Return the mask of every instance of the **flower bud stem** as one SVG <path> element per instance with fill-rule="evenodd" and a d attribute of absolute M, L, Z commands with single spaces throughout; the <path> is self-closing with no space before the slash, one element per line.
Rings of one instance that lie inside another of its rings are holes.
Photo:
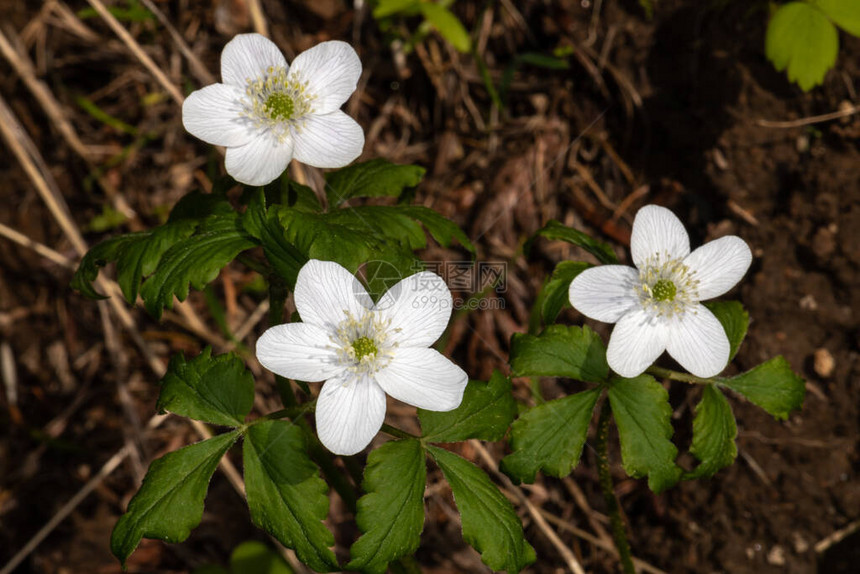
<path fill-rule="evenodd" d="M 597 448 L 599 480 L 605 503 L 610 517 L 612 533 L 624 574 L 635 574 L 624 523 L 621 515 L 619 502 L 614 492 L 613 483 L 610 471 L 608 456 L 608 445 L 609 423 L 611 412 L 609 399 L 603 401 L 598 424 Z"/>

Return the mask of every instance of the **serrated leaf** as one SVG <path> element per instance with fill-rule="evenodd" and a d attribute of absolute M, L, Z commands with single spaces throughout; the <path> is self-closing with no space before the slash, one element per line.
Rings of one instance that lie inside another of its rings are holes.
<path fill-rule="evenodd" d="M 701 463 L 692 472 L 686 473 L 683 478 L 688 480 L 711 476 L 721 469 L 732 464 L 737 456 L 737 450 L 735 442 L 737 435 L 737 426 L 731 407 L 722 392 L 713 385 L 704 385 L 702 399 L 696 407 L 696 414 L 693 424 L 693 439 L 690 451 Z"/>
<path fill-rule="evenodd" d="M 786 420 L 791 411 L 802 408 L 805 392 L 805 381 L 795 373 L 784 357 L 778 356 L 738 376 L 720 380 L 719 385 L 729 388 L 741 394 L 751 402 L 762 408 L 777 419 Z"/>
<path fill-rule="evenodd" d="M 403 246 L 410 251 L 425 248 L 427 243 L 426 236 L 420 224 L 410 217 L 405 206 L 359 206 L 350 208 L 339 209 L 326 215 L 326 221 L 331 224 L 343 226 L 363 235 L 367 235 L 379 242 L 385 243 L 389 240 Z"/>
<path fill-rule="evenodd" d="M 464 540 L 481 553 L 482 561 L 492 569 L 516 573 L 536 560 L 534 549 L 525 539 L 521 523 L 511 503 L 502 495 L 483 470 L 455 454 L 437 447 L 429 446 L 428 450 L 441 469 L 452 490 L 455 502 L 460 512 Z"/>
<path fill-rule="evenodd" d="M 235 355 L 228 353 L 211 358 L 211 348 L 207 347 L 196 357 L 188 362 L 180 353 L 172 357 L 166 374 L 161 381 L 161 390 L 157 405 L 159 411 L 167 411 L 201 421 L 228 426 L 237 426 L 241 425 L 253 406 L 254 396 L 254 379 L 251 373 L 246 369 L 243 361 Z"/>
<path fill-rule="evenodd" d="M 572 244 L 582 248 L 596 257 L 601 263 L 608 264 L 614 264 L 618 263 L 617 257 L 611 247 L 607 244 L 601 241 L 597 240 L 578 230 L 565 226 L 556 220 L 551 220 L 541 229 L 536 232 L 529 240 L 524 247 L 525 252 L 529 251 L 534 241 L 537 237 L 543 237 L 553 240 L 561 240 Z"/>
<path fill-rule="evenodd" d="M 438 412 L 419 409 L 418 413 L 425 441 L 434 442 L 456 442 L 473 438 L 490 441 L 501 440 L 517 413 L 517 405 L 511 393 L 511 381 L 501 373 L 496 370 L 488 382 L 478 381 L 470 381 L 465 390 L 461 404 L 458 408 L 448 412 Z"/>
<path fill-rule="evenodd" d="M 173 543 L 183 542 L 201 520 L 204 500 L 211 477 L 221 458 L 234 443 L 239 435 L 238 431 L 232 431 L 169 453 L 152 462 L 139 491 L 131 500 L 126 512 L 115 525 L 111 538 L 111 551 L 124 564 L 143 537 L 158 539 Z"/>
<path fill-rule="evenodd" d="M 809 2 L 790 2 L 779 7 L 774 13 L 767 27 L 765 46 L 766 57 L 771 61 L 777 71 L 787 70 L 788 79 L 798 84 L 805 92 L 816 86 L 822 83 L 826 74 L 835 64 L 838 53 L 838 34 L 836 28 L 822 11 Z"/>
<path fill-rule="evenodd" d="M 632 379 L 616 378 L 611 381 L 608 394 L 614 419 L 619 433 L 623 467 L 631 477 L 637 478 L 647 475 L 649 488 L 657 494 L 679 481 L 682 470 L 675 462 L 678 450 L 671 441 L 673 430 L 671 423 L 672 408 L 668 401 L 668 394 L 664 387 L 647 374 Z"/>
<path fill-rule="evenodd" d="M 317 571 L 333 571 L 338 569 L 337 561 L 330 548 L 334 543 L 334 537 L 322 522 L 328 515 L 328 485 L 319 477 L 316 467 L 306 455 L 304 437 L 300 428 L 286 421 L 267 421 L 250 427 L 243 448 L 247 501 L 253 523 L 273 536 L 288 548 L 294 549 L 301 560 Z"/>
<path fill-rule="evenodd" d="M 255 540 L 249 540 L 236 547 L 231 554 L 230 563 L 232 574 L 293 574 L 293 571 L 280 555 L 263 543 Z"/>
<path fill-rule="evenodd" d="M 353 545 L 350 551 L 352 558 L 346 569 L 383 574 L 389 562 L 413 554 L 419 545 L 424 522 L 423 496 L 426 482 L 426 467 L 424 451 L 419 441 L 412 439 L 388 442 L 371 452 L 365 469 L 363 486 L 366 494 L 358 500 L 356 521 L 363 534 Z"/>
<path fill-rule="evenodd" d="M 730 345 L 730 352 L 729 363 L 735 357 L 741 344 L 746 336 L 749 324 L 749 315 L 740 302 L 734 301 L 712 301 L 703 304 L 717 317 L 726 332 Z"/>
<path fill-rule="evenodd" d="M 557 477 L 567 476 L 579 462 L 596 402 L 601 393 L 600 389 L 593 389 L 543 403 L 525 412 L 512 425 L 512 453 L 503 459 L 501 465 L 502 470 L 517 482 L 533 483 L 537 472 L 542 469 L 546 474 Z"/>
<path fill-rule="evenodd" d="M 72 280 L 71 286 L 90 298 L 103 298 L 91 285 L 97 276 L 99 268 L 112 261 L 117 261 L 117 281 L 126 300 L 133 304 L 136 300 L 140 284 L 144 278 L 154 271 L 165 252 L 176 243 L 192 234 L 199 223 L 188 219 L 165 224 L 149 231 L 131 233 L 112 238 L 93 247 L 84 257 Z"/>
<path fill-rule="evenodd" d="M 198 225 L 197 221 L 185 219 L 166 224 L 152 230 L 146 238 L 142 237 L 126 246 L 117 261 L 117 281 L 127 301 L 132 304 L 136 301 L 141 282 L 155 271 L 165 252 L 178 242 L 190 236 Z"/>
<path fill-rule="evenodd" d="M 375 244 L 373 236 L 367 232 L 366 226 L 363 231 L 357 231 L 345 223 L 355 223 L 344 216 L 343 221 L 334 222 L 329 214 L 311 214 L 280 206 L 272 206 L 268 214 L 277 218 L 286 243 L 295 247 L 302 257 L 338 262 L 353 273 L 360 264 L 371 258 Z M 264 250 L 268 243 L 264 243 Z"/>
<path fill-rule="evenodd" d="M 442 5 L 430 2 L 422 2 L 419 7 L 424 17 L 454 48 L 463 53 L 470 52 L 472 43 L 468 32 L 460 21 L 455 15 Z"/>
<path fill-rule="evenodd" d="M 239 216 L 233 213 L 225 215 L 212 215 L 206 218 L 194 234 L 176 243 L 164 254 L 155 271 L 142 285 L 140 292 L 148 312 L 156 318 L 160 318 L 163 308 L 172 308 L 174 295 L 182 302 L 188 296 L 189 284 L 196 289 L 201 289 L 216 277 L 221 268 L 234 259 L 239 253 L 256 245 L 250 236 L 241 228 Z"/>
<path fill-rule="evenodd" d="M 604 346 L 599 336 L 588 327 L 557 325 L 550 325 L 541 335 L 514 334 L 511 343 L 510 362 L 513 376 L 543 376 L 566 377 L 579 380 L 598 383 L 605 381 L 609 372 Z"/>
<path fill-rule="evenodd" d="M 92 284 L 97 278 L 100 268 L 117 259 L 127 245 L 142 238 L 146 240 L 151 232 L 138 232 L 114 237 L 101 242 L 90 249 L 81 260 L 77 269 L 70 283 L 71 287 L 87 297 L 93 299 L 104 299 L 108 297 L 95 290 Z"/>
<path fill-rule="evenodd" d="M 374 159 L 369 161 L 355 164 L 326 174 L 326 191 L 330 210 L 348 199 L 356 197 L 400 197 L 404 189 L 417 186 L 422 180 L 426 170 L 420 166 L 395 164 L 383 159 Z"/>
<path fill-rule="evenodd" d="M 544 324 L 552 324 L 564 306 L 570 305 L 569 294 L 570 285 L 574 278 L 592 265 L 584 262 L 572 261 L 563 261 L 558 264 L 554 270 L 551 277 L 543 287 L 541 298 L 541 316 Z"/>
<path fill-rule="evenodd" d="M 855 0 L 816 0 L 816 6 L 826 14 L 834 23 L 845 31 L 855 36 L 860 37 L 860 3 Z"/>
<path fill-rule="evenodd" d="M 410 217 L 422 223 L 434 239 L 441 245 L 446 248 L 450 247 L 455 239 L 466 249 L 473 255 L 476 253 L 475 247 L 459 226 L 434 210 L 423 206 L 412 205 L 397 207 Z"/>

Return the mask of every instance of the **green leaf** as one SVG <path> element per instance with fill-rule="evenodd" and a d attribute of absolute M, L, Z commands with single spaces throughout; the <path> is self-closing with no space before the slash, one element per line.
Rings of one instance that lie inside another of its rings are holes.
<path fill-rule="evenodd" d="M 524 251 L 528 252 L 537 237 L 544 237 L 551 240 L 561 240 L 572 244 L 582 248 L 596 257 L 598 261 L 604 264 L 617 264 L 618 261 L 612 248 L 607 244 L 601 241 L 597 240 L 582 232 L 572 228 L 567 227 L 555 220 L 551 220 L 540 230 L 535 233 L 524 246 Z"/>
<path fill-rule="evenodd" d="M 564 377 L 596 383 L 605 381 L 609 372 L 603 344 L 599 336 L 587 326 L 581 328 L 577 326 L 551 325 L 541 335 L 514 334 L 511 343 L 510 362 L 513 376 L 543 376 Z"/>
<path fill-rule="evenodd" d="M 286 236 L 286 231 L 280 221 L 277 208 L 269 210 L 266 206 L 266 198 L 264 190 L 258 189 L 251 198 L 247 208 L 242 217 L 242 226 L 251 236 L 260 241 L 264 253 L 276 273 L 286 281 L 288 288 L 293 289 L 300 269 L 308 260 L 307 256 L 302 254 L 296 246 L 289 242 Z"/>
<path fill-rule="evenodd" d="M 283 239 L 305 258 L 311 258 L 338 262 L 353 273 L 360 264 L 372 258 L 377 243 L 373 234 L 368 232 L 366 225 L 360 232 L 346 224 L 360 225 L 364 224 L 355 215 L 350 219 L 344 216 L 342 221 L 333 221 L 330 214 L 312 214 L 281 206 L 272 206 L 269 210 L 269 224 L 276 217 Z M 264 250 L 269 245 L 264 239 Z M 279 229 L 274 229 L 273 234 L 277 234 Z"/>
<path fill-rule="evenodd" d="M 172 543 L 182 542 L 199 523 L 202 517 L 204 499 L 210 479 L 221 458 L 239 437 L 237 430 L 179 449 L 153 461 L 138 492 L 132 499 L 125 514 L 118 520 L 111 537 L 111 551 L 124 564 L 143 537 L 160 539 Z"/>
<path fill-rule="evenodd" d="M 188 220 L 181 220 L 163 225 L 149 232 L 147 237 L 141 237 L 137 240 L 128 244 L 117 261 L 117 281 L 127 301 L 133 304 L 136 300 L 141 282 L 155 271 L 165 252 L 178 242 L 190 236 L 198 225 L 198 221 Z"/>
<path fill-rule="evenodd" d="M 691 472 L 685 474 L 683 478 L 688 480 L 711 476 L 721 469 L 732 464 L 737 456 L 737 450 L 735 442 L 737 435 L 737 426 L 731 407 L 722 392 L 713 385 L 704 385 L 702 398 L 696 408 L 696 414 L 693 424 L 693 439 L 690 451 L 702 463 Z"/>
<path fill-rule="evenodd" d="M 749 324 L 749 315 L 743 307 L 741 303 L 736 301 L 718 301 L 716 302 L 708 302 L 704 304 L 716 317 L 722 325 L 727 335 L 730 345 L 730 352 L 729 363 L 735 357 L 743 340 L 746 336 Z"/>
<path fill-rule="evenodd" d="M 805 92 L 816 86 L 822 83 L 826 74 L 835 64 L 838 53 L 839 42 L 836 28 L 822 11 L 809 2 L 790 2 L 779 7 L 773 15 L 768 25 L 765 42 L 765 53 L 778 72 L 787 70 L 788 79 L 798 84 Z"/>
<path fill-rule="evenodd" d="M 339 209 L 325 215 L 326 221 L 330 224 L 342 226 L 381 243 L 397 244 L 411 251 L 426 247 L 427 242 L 426 235 L 420 224 L 410 217 L 405 206 L 358 206 L 349 208 Z"/>
<path fill-rule="evenodd" d="M 211 215 L 228 215 L 235 212 L 226 196 L 227 187 L 222 191 L 210 193 L 206 193 L 198 190 L 193 191 L 183 196 L 172 209 L 168 219 L 170 223 L 186 220 L 201 221 Z M 216 187 L 222 187 L 221 182 L 216 182 Z M 231 184 L 235 183 L 231 178 L 227 178 Z"/>
<path fill-rule="evenodd" d="M 481 553 L 483 562 L 492 569 L 515 573 L 536 560 L 534 549 L 525 539 L 521 523 L 511 503 L 505 498 L 482 470 L 455 454 L 437 447 L 429 446 L 428 450 L 441 469 L 451 487 L 456 504 L 460 512 L 464 540 Z"/>
<path fill-rule="evenodd" d="M 460 21 L 455 15 L 442 5 L 430 2 L 422 2 L 420 5 L 421 12 L 425 18 L 454 48 L 463 53 L 467 53 L 471 51 L 471 39 L 468 32 Z"/>
<path fill-rule="evenodd" d="M 544 324 L 550 324 L 554 322 L 562 309 L 570 304 L 569 295 L 569 290 L 572 280 L 591 265 L 585 262 L 569 261 L 563 261 L 556 266 L 549 281 L 543 287 L 541 299 L 541 316 Z"/>
<path fill-rule="evenodd" d="M 233 550 L 230 559 L 232 574 L 294 574 L 292 570 L 282 557 L 262 542 L 251 540 L 242 543 Z"/>
<path fill-rule="evenodd" d="M 502 470 L 517 482 L 533 483 L 537 472 L 542 469 L 549 475 L 557 477 L 567 476 L 579 462 L 596 402 L 601 393 L 600 389 L 593 389 L 543 403 L 525 412 L 512 425 L 512 453 L 503 459 L 501 465 Z"/>
<path fill-rule="evenodd" d="M 473 438 L 490 441 L 501 440 L 517 413 L 517 405 L 511 393 L 511 381 L 501 373 L 496 370 L 488 382 L 478 381 L 470 381 L 465 390 L 462 402 L 458 408 L 448 412 L 438 412 L 419 409 L 418 413 L 425 441 L 434 442 L 456 442 Z"/>
<path fill-rule="evenodd" d="M 855 36 L 860 37 L 860 4 L 855 0 L 817 0 L 815 5 L 827 15 L 834 23 L 845 31 Z"/>
<path fill-rule="evenodd" d="M 419 441 L 412 439 L 388 442 L 370 453 L 364 475 L 363 487 L 367 493 L 358 500 L 356 521 L 363 534 L 351 547 L 352 560 L 345 569 L 376 573 L 384 573 L 388 563 L 402 557 L 412 555 L 418 547 L 424 523 L 423 497 L 426 479 L 426 466 L 423 449 Z"/>
<path fill-rule="evenodd" d="M 155 271 L 142 285 L 140 292 L 145 302 L 147 311 L 156 318 L 160 318 L 163 308 L 172 308 L 174 295 L 181 301 L 187 297 L 189 284 L 196 289 L 201 289 L 216 277 L 221 268 L 228 264 L 239 253 L 256 245 L 252 238 L 240 227 L 240 217 L 234 214 L 224 215 L 217 214 L 207 217 L 193 235 L 176 243 L 164 254 Z"/>
<path fill-rule="evenodd" d="M 678 450 L 671 441 L 673 430 L 671 423 L 672 408 L 668 401 L 668 394 L 664 387 L 647 374 L 632 379 L 616 378 L 611 381 L 608 394 L 621 445 L 623 467 L 630 476 L 636 478 L 648 475 L 649 488 L 657 494 L 679 481 L 682 470 L 675 462 Z"/>
<path fill-rule="evenodd" d="M 422 223 L 430 234 L 440 245 L 446 248 L 450 247 L 455 239 L 466 249 L 473 255 L 477 252 L 469 239 L 459 226 L 452 221 L 446 218 L 434 210 L 424 206 L 410 205 L 412 206 L 397 206 L 401 211 L 410 217 Z"/>
<path fill-rule="evenodd" d="M 403 12 L 407 12 L 414 8 L 418 7 L 420 0 L 380 0 L 372 12 L 373 17 L 378 20 L 387 17 Z"/>
<path fill-rule="evenodd" d="M 100 268 L 105 266 L 108 262 L 116 261 L 128 244 L 137 241 L 139 237 L 147 238 L 151 232 L 141 232 L 114 237 L 101 242 L 90 249 L 83 257 L 70 283 L 71 287 L 87 297 L 93 299 L 104 299 L 108 297 L 95 290 L 92 284 L 96 279 Z"/>
<path fill-rule="evenodd" d="M 719 381 L 719 385 L 729 388 L 739 393 L 758 406 L 776 418 L 782 420 L 787 419 L 791 411 L 802 408 L 805 392 L 805 381 L 795 373 L 784 357 L 778 356 L 740 375 Z"/>
<path fill-rule="evenodd" d="M 417 186 L 422 180 L 426 170 L 420 166 L 395 164 L 383 159 L 374 159 L 369 161 L 355 164 L 326 174 L 326 191 L 330 210 L 350 198 L 359 197 L 400 197 L 404 189 Z"/>
<path fill-rule="evenodd" d="M 329 548 L 334 545 L 334 537 L 322 522 L 328 515 L 327 484 L 320 478 L 315 466 L 306 454 L 303 434 L 299 427 L 288 422 L 272 420 L 251 426 L 244 442 L 244 457 L 247 500 L 253 523 L 269 533 L 286 546 L 295 550 L 301 560 L 317 571 L 333 571 L 338 569 L 336 558 Z"/>
<path fill-rule="evenodd" d="M 241 425 L 253 406 L 254 396 L 254 379 L 251 373 L 246 369 L 242 360 L 232 353 L 211 357 L 211 348 L 207 347 L 195 358 L 187 362 L 181 354 L 172 356 L 166 375 L 161 381 L 161 391 L 156 407 L 161 411 L 169 411 L 189 418 L 226 426 L 237 426 Z"/>

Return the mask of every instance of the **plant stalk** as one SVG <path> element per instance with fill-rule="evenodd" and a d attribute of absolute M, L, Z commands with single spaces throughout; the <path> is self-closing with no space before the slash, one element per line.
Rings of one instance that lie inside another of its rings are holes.
<path fill-rule="evenodd" d="M 611 412 L 609 400 L 605 399 L 602 405 L 598 424 L 597 447 L 599 481 L 611 522 L 611 529 L 624 574 L 636 574 L 632 559 L 624 523 L 621 516 L 620 505 L 615 493 L 609 465 L 608 450 L 609 423 Z"/>
<path fill-rule="evenodd" d="M 695 376 L 691 374 L 679 372 L 656 366 L 651 366 L 646 371 L 647 373 L 659 378 L 663 378 L 693 384 L 712 384 L 718 381 L 716 378 L 704 378 Z"/>

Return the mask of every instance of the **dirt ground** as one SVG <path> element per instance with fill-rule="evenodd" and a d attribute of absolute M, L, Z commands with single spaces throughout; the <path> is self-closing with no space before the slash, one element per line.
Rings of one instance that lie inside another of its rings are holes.
<path fill-rule="evenodd" d="M 454 4 L 496 83 L 521 54 L 566 51 L 569 68 L 553 71 L 525 63 L 516 68 L 501 112 L 493 106 L 474 57 L 458 53 L 432 33 L 408 55 L 392 39 L 409 35 L 420 23 L 410 18 L 383 34 L 364 3 L 335 0 L 261 1 L 264 24 L 288 58 L 325 39 L 343 39 L 354 44 L 365 68 L 357 93 L 345 108 L 367 131 L 364 157 L 422 164 L 429 170 L 415 198 L 457 221 L 477 244 L 480 259 L 508 264 L 504 309 L 458 314 L 445 349 L 476 379 L 504 367 L 511 333 L 525 331 L 536 294 L 557 261 L 584 256 L 566 245 L 540 241 L 528 259 L 521 254 L 524 240 L 551 218 L 588 231 L 626 251 L 632 214 L 647 202 L 670 206 L 687 224 L 694 246 L 718 236 L 736 233 L 751 244 L 755 257 L 751 270 L 735 292 L 753 318 L 748 337 L 731 369 L 743 370 L 781 353 L 809 383 L 805 407 L 782 423 L 737 397 L 731 399 L 739 426 L 738 461 L 709 480 L 683 484 L 655 497 L 641 480 L 626 479 L 614 452 L 616 489 L 629 522 L 632 553 L 655 569 L 675 573 L 850 573 L 860 559 L 860 360 L 860 115 L 795 127 L 770 127 L 766 121 L 793 121 L 858 105 L 860 40 L 842 34 L 839 61 L 822 86 L 805 95 L 763 58 L 766 2 L 659 0 L 651 17 L 633 0 L 458 2 Z M 21 127 L 16 146 L 0 144 L 0 355 L 4 392 L 0 394 L 0 567 L 7 562 L 108 463 L 115 466 L 25 558 L 15 573 L 111 573 L 121 571 L 108 549 L 109 534 L 152 458 L 199 439 L 187 422 L 173 417 L 153 422 L 159 368 L 175 352 L 197 353 L 206 343 L 225 351 L 208 302 L 200 292 L 158 324 L 141 309 L 131 309 L 129 327 L 105 304 L 88 301 L 67 287 L 79 254 L 74 229 L 91 245 L 114 234 L 157 225 L 180 196 L 207 185 L 222 167 L 221 155 L 182 130 L 180 107 L 135 54 L 85 2 L 1 0 L 0 96 Z M 255 30 L 254 0 L 155 0 L 193 56 L 185 54 L 165 26 L 149 16 L 121 23 L 178 94 L 217 80 L 220 49 L 236 33 Z M 542 478 L 525 490 L 588 572 L 616 572 L 619 564 L 600 543 L 607 528 L 592 449 L 586 448 L 582 463 L 567 480 Z M 225 564 L 232 548 L 246 539 L 268 540 L 250 525 L 246 507 L 223 474 L 215 473 L 201 526 L 181 545 L 145 541 L 130 562 L 129 572 L 189 572 L 203 564 Z M 424 572 L 483 572 L 478 555 L 463 543 L 442 476 L 431 469 L 426 524 L 417 561 Z M 254 316 L 264 298 L 250 288 L 254 274 L 236 263 L 212 284 L 231 326 L 249 326 L 248 347 L 266 326 L 265 314 Z M 522 507 L 518 509 L 540 560 L 528 572 L 566 572 L 565 561 Z M 676 410 L 676 443 L 686 451 L 697 392 L 675 383 L 669 393 Z M 358 533 L 352 517 L 335 497 L 329 518 L 342 558 Z M 20 149 L 68 205 L 68 216 L 56 215 L 14 149 Z M 278 408 L 270 376 L 252 364 L 258 379 L 259 408 Z M 390 404 L 389 423 L 415 429 L 413 411 Z M 466 254 L 433 246 L 423 255 L 427 261 L 459 261 Z M 99 227 L 106 204 L 131 218 Z M 577 324 L 583 318 L 568 308 L 558 320 Z M 527 381 L 514 381 L 518 398 L 528 398 Z M 558 382 L 545 381 L 548 395 L 567 389 Z M 318 185 L 317 171 L 297 173 Z M 498 461 L 505 445 L 487 446 Z M 36 253 L 32 241 L 55 251 Z"/>

